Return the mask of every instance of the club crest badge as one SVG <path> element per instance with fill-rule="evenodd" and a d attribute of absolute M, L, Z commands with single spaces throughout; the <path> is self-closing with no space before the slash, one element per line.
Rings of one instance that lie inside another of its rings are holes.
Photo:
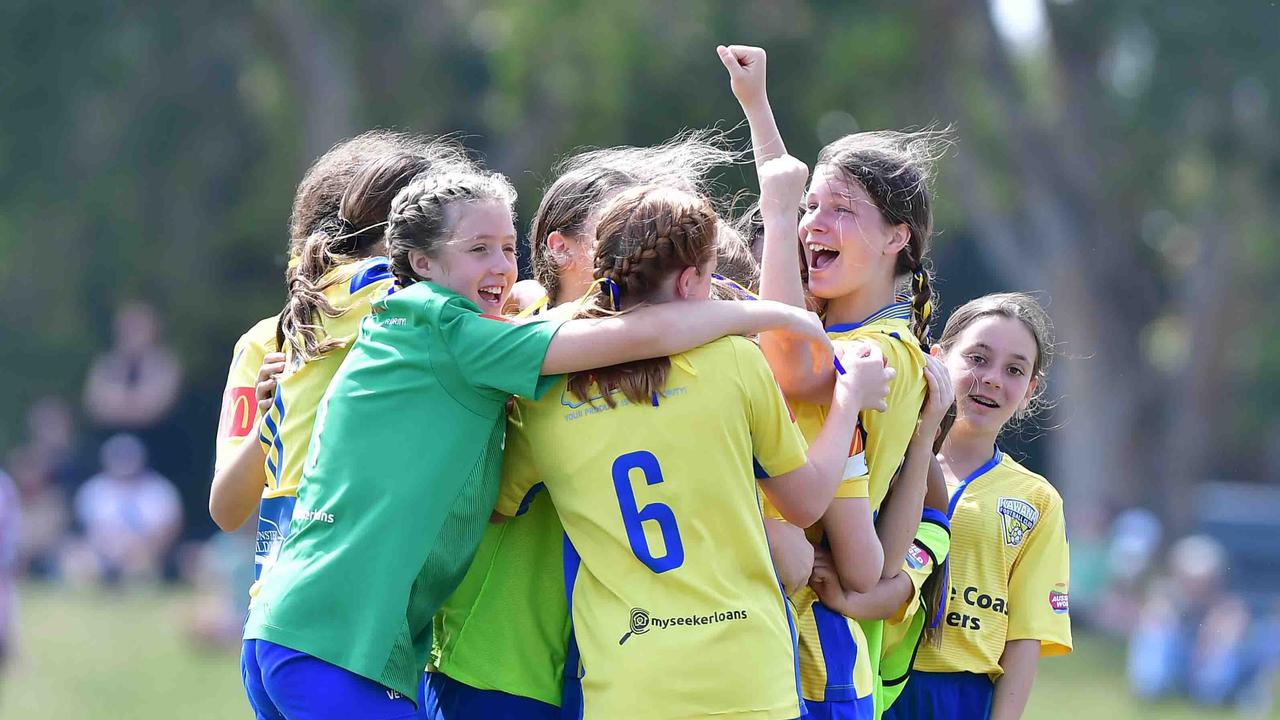
<path fill-rule="evenodd" d="M 1019 547 L 1027 534 L 1031 532 L 1039 518 L 1039 511 L 1031 504 L 1019 499 L 1001 497 L 998 501 L 998 511 L 1001 518 L 1004 539 L 1006 544 L 1011 547 Z"/>

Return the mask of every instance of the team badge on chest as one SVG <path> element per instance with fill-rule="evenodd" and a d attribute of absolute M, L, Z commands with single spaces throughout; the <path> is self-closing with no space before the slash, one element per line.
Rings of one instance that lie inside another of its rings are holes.
<path fill-rule="evenodd" d="M 1030 533 L 1039 518 L 1039 512 L 1032 504 L 1016 498 L 1003 498 L 998 499 L 998 512 L 1001 518 L 1004 539 L 1006 544 L 1011 547 L 1017 547 L 1021 545 L 1026 535 Z"/>

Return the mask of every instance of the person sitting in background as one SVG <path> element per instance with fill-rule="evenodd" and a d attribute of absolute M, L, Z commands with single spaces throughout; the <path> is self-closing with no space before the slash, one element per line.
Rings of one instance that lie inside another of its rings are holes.
<path fill-rule="evenodd" d="M 20 576 L 29 576 L 41 579 L 56 579 L 58 572 L 58 560 L 62 551 L 69 520 L 66 491 L 56 482 L 46 459 L 28 445 L 11 451 L 6 458 L 4 466 L 14 484 L 17 504 L 26 523 L 15 539 L 14 573 Z"/>
<path fill-rule="evenodd" d="M 1249 630 L 1252 620 L 1250 611 L 1241 599 L 1225 589 L 1226 552 L 1217 541 L 1207 536 L 1197 535 L 1181 539 L 1171 546 L 1168 561 L 1169 575 L 1154 582 L 1129 641 L 1128 675 L 1133 692 L 1140 698 L 1153 701 L 1183 692 L 1196 702 L 1207 705 L 1224 705 L 1238 699 L 1255 671 Z"/>
<path fill-rule="evenodd" d="M 35 461 L 39 463 L 48 480 L 68 492 L 73 492 L 75 488 L 89 473 L 90 469 L 83 460 L 81 445 L 71 407 L 63 398 L 51 395 L 38 398 L 32 403 L 26 414 L 27 438 L 20 450 L 30 453 Z"/>
<path fill-rule="evenodd" d="M 102 471 L 87 481 L 76 494 L 74 501 L 74 516 L 84 532 L 83 542 L 76 543 L 69 549 L 66 570 L 70 579 L 85 581 L 102 581 L 110 584 L 128 579 L 152 579 L 158 577 L 169 549 L 181 526 L 181 506 L 178 492 L 169 480 L 148 468 L 146 450 L 138 437 L 120 433 L 107 440 L 100 451 Z"/>

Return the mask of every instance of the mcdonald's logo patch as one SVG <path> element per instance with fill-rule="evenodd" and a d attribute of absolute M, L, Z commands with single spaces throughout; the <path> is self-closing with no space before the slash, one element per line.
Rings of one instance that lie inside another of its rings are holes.
<path fill-rule="evenodd" d="M 249 435 L 252 430 L 257 411 L 257 405 L 253 386 L 240 386 L 228 389 L 224 404 L 224 412 L 221 424 L 226 437 L 241 437 Z"/>

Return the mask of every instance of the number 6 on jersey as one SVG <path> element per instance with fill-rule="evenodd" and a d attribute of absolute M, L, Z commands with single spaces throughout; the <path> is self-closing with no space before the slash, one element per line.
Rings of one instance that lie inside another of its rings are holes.
<path fill-rule="evenodd" d="M 631 477 L 632 470 L 640 470 L 647 485 L 658 485 L 664 481 L 657 458 L 649 451 L 636 451 L 622 455 L 615 460 L 612 467 L 613 480 L 627 537 L 634 555 L 655 573 L 661 573 L 680 567 L 684 560 L 684 550 L 674 512 L 667 504 L 656 502 L 638 508 Z M 662 556 L 656 558 L 648 544 L 643 525 L 646 520 L 656 522 L 661 533 L 665 550 Z"/>

